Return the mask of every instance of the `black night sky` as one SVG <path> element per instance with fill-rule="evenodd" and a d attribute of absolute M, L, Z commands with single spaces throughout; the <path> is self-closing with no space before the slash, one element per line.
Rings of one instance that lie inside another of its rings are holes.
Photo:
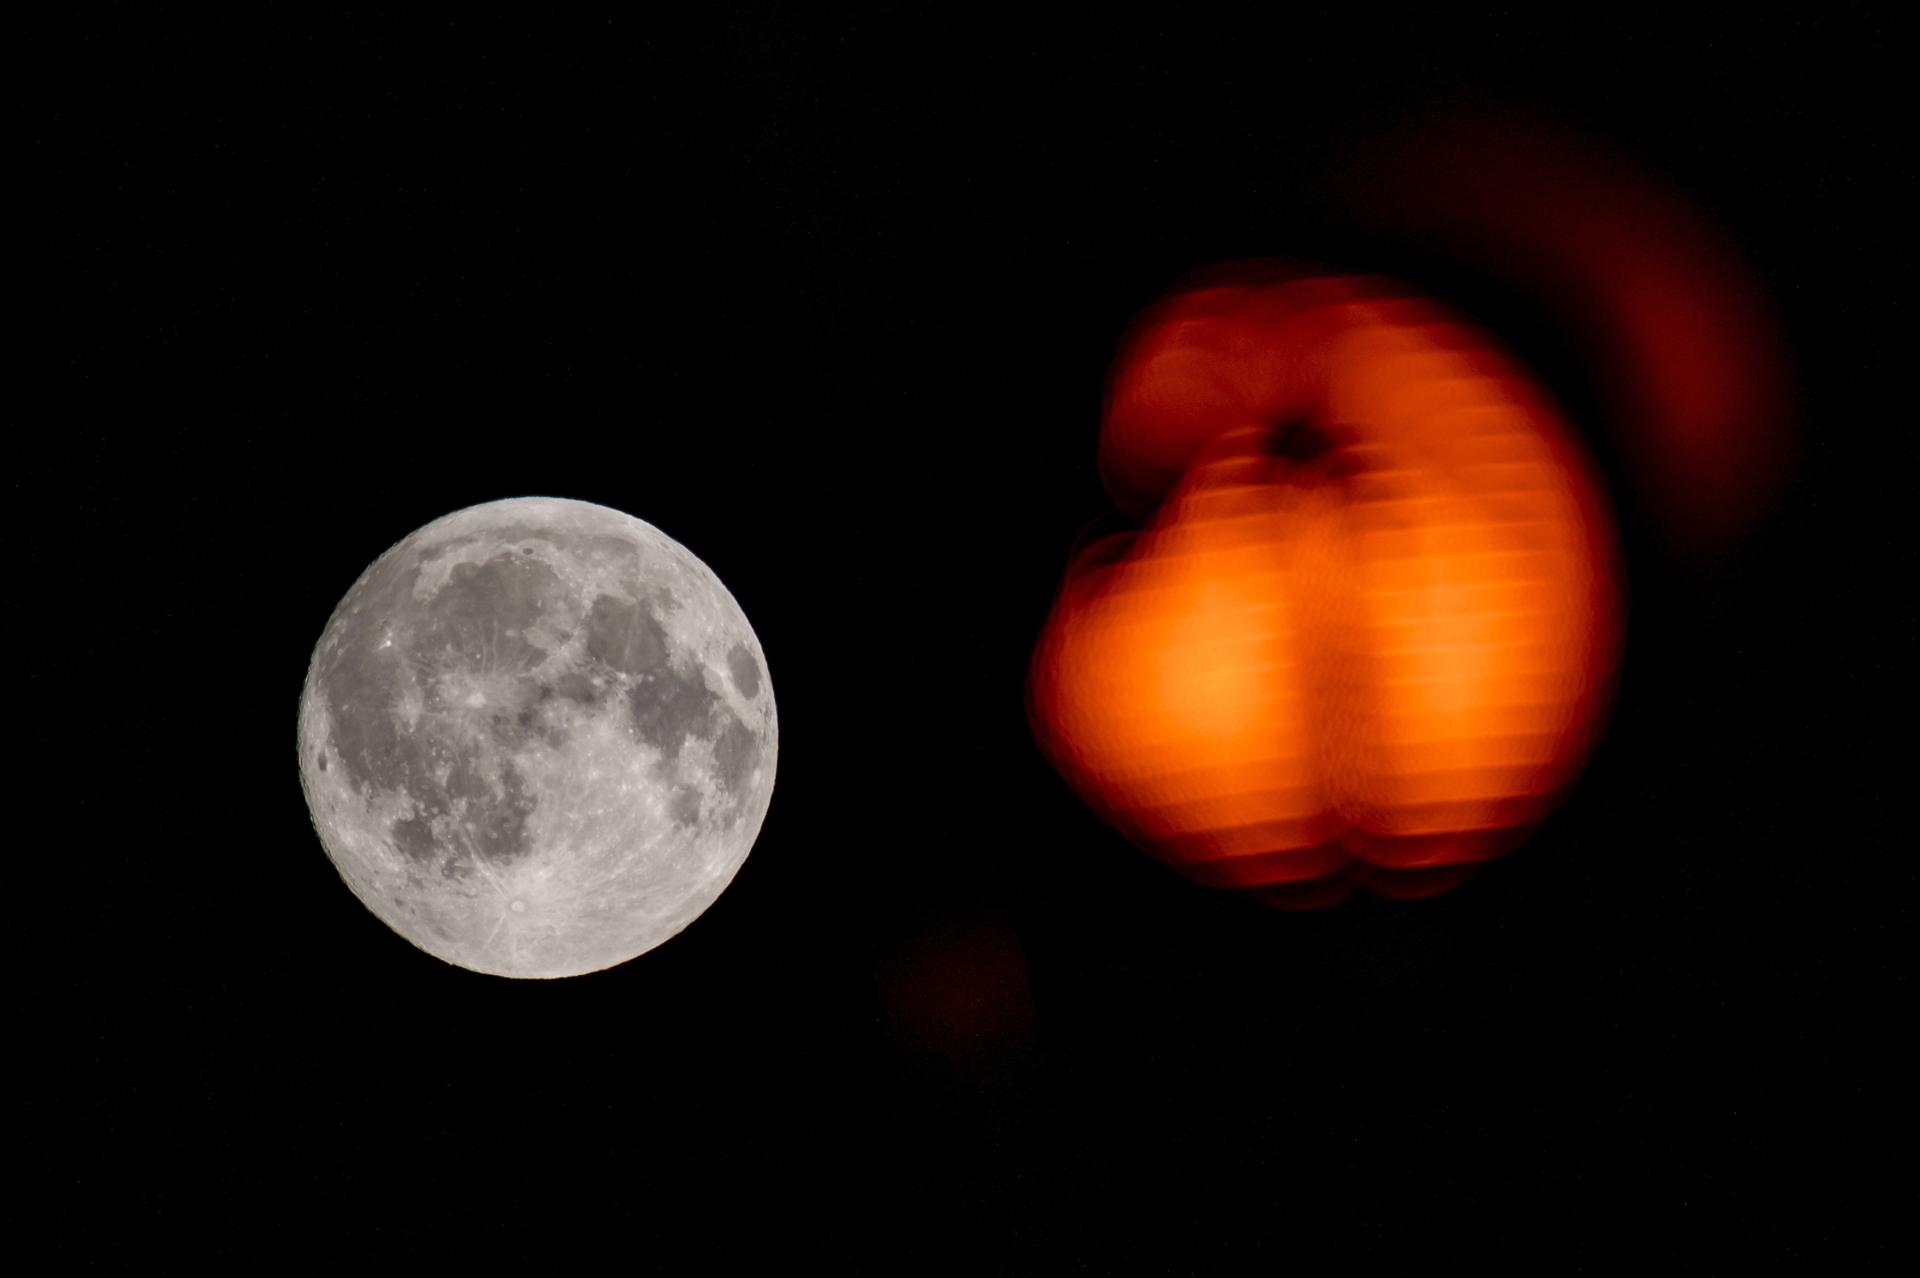
<path fill-rule="evenodd" d="M 406 18 L 265 4 L 220 20 L 107 6 L 19 41 L 15 161 L 25 385 L 5 445 L 21 563 L 9 608 L 26 750 L 14 856 L 53 875 L 24 907 L 15 1052 L 31 1065 L 16 1234 L 49 1242 L 64 1267 L 302 1261 L 696 1272 L 1212 1273 L 1456 1265 L 1564 1272 L 1891 1260 L 1908 1239 L 1911 1089 L 1891 1086 L 1911 1047 L 1911 652 L 1910 230 L 1892 211 L 1910 52 L 1873 5 L 1827 5 L 1800 17 L 1601 8 L 1269 6 L 1045 19 L 890 5 L 860 19 L 769 2 L 662 19 L 632 7 L 543 18 L 473 6 Z M 1189 884 L 1103 827 L 1042 759 L 1026 726 L 1022 679 L 1071 544 L 1107 507 L 1092 453 L 1108 362 L 1130 318 L 1187 272 L 1223 259 L 1293 254 L 1411 279 L 1503 336 L 1568 405 L 1614 494 L 1632 596 L 1627 652 L 1610 728 L 1568 802 L 1519 850 L 1446 897 L 1290 915 Z M 569 496 L 629 510 L 699 554 L 743 604 L 766 650 L 782 723 L 778 786 L 759 844 L 729 891 L 685 934 L 624 967 L 560 983 L 485 978 L 428 958 L 351 897 L 315 839 L 294 763 L 295 710 L 312 645 L 346 587 L 390 543 L 454 508 L 527 493 Z M 1317 184 L 1380 127 L 1461 102 L 1526 107 L 1623 150 L 1712 215 L 1773 295 L 1793 351 L 1799 437 L 1790 481 L 1757 531 L 1718 560 L 1672 554 L 1626 481 L 1578 343 L 1473 267 L 1333 218 Z"/>

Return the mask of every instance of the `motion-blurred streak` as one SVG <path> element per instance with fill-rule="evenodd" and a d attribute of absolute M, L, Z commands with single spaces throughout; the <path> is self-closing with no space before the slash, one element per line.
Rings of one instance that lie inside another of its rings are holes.
<path fill-rule="evenodd" d="M 1565 127 L 1517 110 L 1455 109 L 1428 116 L 1357 149 L 1327 187 L 1342 222 L 1426 244 L 1495 279 L 1542 310 L 1573 337 L 1600 392 L 1635 489 L 1672 547 L 1693 558 L 1712 557 L 1734 546 L 1766 512 L 1787 474 L 1794 427 L 1789 353 L 1781 322 L 1763 283 L 1732 241 L 1697 205 L 1623 154 Z"/>
<path fill-rule="evenodd" d="M 1138 536 L 1100 539 L 1074 560 L 1035 654 L 1028 693 L 1031 722 L 1042 748 L 1080 795 L 1127 836 L 1198 882 L 1250 891 L 1283 906 L 1331 905 L 1358 886 L 1396 897 L 1442 892 L 1525 835 L 1578 772 L 1605 709 L 1620 640 L 1620 587 L 1612 521 L 1586 460 L 1545 394 L 1481 332 L 1386 279 L 1329 277 L 1279 262 L 1218 267 L 1150 310 L 1132 330 L 1114 366 L 1100 443 L 1101 470 L 1117 505 L 1152 518 Z"/>

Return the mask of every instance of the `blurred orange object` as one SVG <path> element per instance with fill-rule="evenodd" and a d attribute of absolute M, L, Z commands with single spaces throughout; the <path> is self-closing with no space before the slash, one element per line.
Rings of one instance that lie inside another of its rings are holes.
<path fill-rule="evenodd" d="M 1035 655 L 1029 688 L 1031 721 L 1043 749 L 1076 790 L 1129 838 L 1199 882 L 1259 892 L 1277 905 L 1328 905 L 1361 884 L 1388 895 L 1423 895 L 1446 889 L 1519 839 L 1579 770 L 1605 708 L 1621 634 L 1618 564 L 1610 516 L 1586 462 L 1548 399 L 1484 334 L 1401 286 L 1379 279 L 1325 277 L 1270 262 L 1223 267 L 1152 309 L 1136 326 L 1114 366 L 1100 446 L 1102 472 L 1117 503 L 1152 520 L 1141 533 L 1088 546 L 1072 565 Z"/>

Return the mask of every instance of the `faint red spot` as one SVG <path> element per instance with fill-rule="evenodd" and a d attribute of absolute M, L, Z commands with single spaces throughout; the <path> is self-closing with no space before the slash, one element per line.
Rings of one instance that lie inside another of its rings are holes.
<path fill-rule="evenodd" d="M 1011 928 L 994 921 L 943 921 L 916 932 L 879 967 L 882 1002 L 903 1045 L 917 1055 L 928 1055 L 965 1070 L 993 1066 L 1031 1045 L 1037 1023 L 1024 948 Z"/>

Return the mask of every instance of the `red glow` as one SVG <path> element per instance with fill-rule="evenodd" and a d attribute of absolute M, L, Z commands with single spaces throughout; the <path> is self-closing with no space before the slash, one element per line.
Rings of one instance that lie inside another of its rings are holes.
<path fill-rule="evenodd" d="M 1095 808 L 1142 846 L 1201 883 L 1251 890 L 1288 907 L 1332 904 L 1359 885 L 1395 897 L 1442 892 L 1519 839 L 1577 772 L 1601 715 L 1619 638 L 1618 588 L 1611 522 L 1584 460 L 1547 398 L 1485 336 L 1389 280 L 1319 277 L 1276 263 L 1220 269 L 1143 316 L 1116 361 L 1100 445 L 1103 473 L 1118 504 L 1154 517 L 1138 536 L 1098 542 L 1073 563 L 1033 661 L 1030 710 L 1037 737 L 1056 766 Z"/>
<path fill-rule="evenodd" d="M 978 1071 L 1030 1046 L 1038 1027 L 1024 949 L 1017 935 L 1006 925 L 984 920 L 936 923 L 916 933 L 880 970 L 881 996 L 904 1046 L 957 1067 Z"/>
<path fill-rule="evenodd" d="M 1765 290 L 1726 236 L 1697 208 L 1619 154 L 1543 120 L 1510 112 L 1454 117 L 1413 130 L 1370 150 L 1344 175 L 1342 211 L 1375 227 L 1426 240 L 1502 279 L 1551 312 L 1583 342 L 1611 402 L 1610 413 L 1637 485 L 1674 546 L 1699 555 L 1725 550 L 1765 512 L 1785 476 L 1792 424 L 1786 343 Z"/>

